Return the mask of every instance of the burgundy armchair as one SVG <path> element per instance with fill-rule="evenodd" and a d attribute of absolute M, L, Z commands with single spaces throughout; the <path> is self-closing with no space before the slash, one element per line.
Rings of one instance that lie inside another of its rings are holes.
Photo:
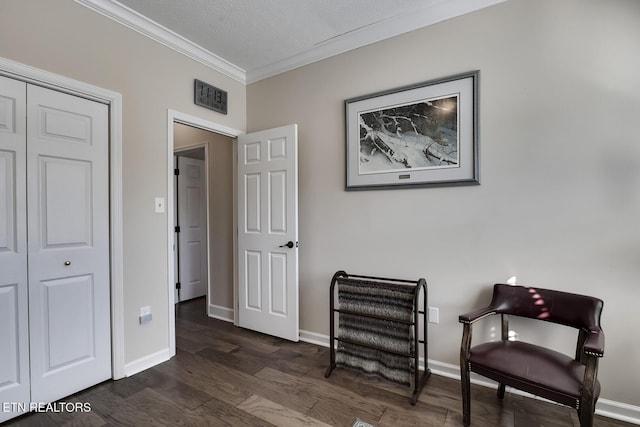
<path fill-rule="evenodd" d="M 498 382 L 498 398 L 503 399 L 506 385 L 577 409 L 581 427 L 592 427 L 595 405 L 601 389 L 596 375 L 599 359 L 604 355 L 604 333 L 599 325 L 603 304 L 602 300 L 587 296 L 545 289 L 501 284 L 495 284 L 490 306 L 458 316 L 463 328 L 460 358 L 464 426 L 470 426 L 470 371 Z M 576 328 L 578 332 L 575 358 L 551 349 L 520 341 L 509 341 L 508 315 L 542 320 Z M 479 344 L 472 347 L 472 327 L 475 322 L 492 315 L 500 315 L 502 319 L 502 340 Z"/>

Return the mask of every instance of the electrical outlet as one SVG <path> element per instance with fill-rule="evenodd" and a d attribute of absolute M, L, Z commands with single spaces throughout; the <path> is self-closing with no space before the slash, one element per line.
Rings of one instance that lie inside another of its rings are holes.
<path fill-rule="evenodd" d="M 431 323 L 438 324 L 439 322 L 439 308 L 432 307 L 428 307 L 428 322 Z"/>
<path fill-rule="evenodd" d="M 144 306 L 140 308 L 139 322 L 141 325 L 150 322 L 152 319 L 151 307 L 149 306 Z"/>

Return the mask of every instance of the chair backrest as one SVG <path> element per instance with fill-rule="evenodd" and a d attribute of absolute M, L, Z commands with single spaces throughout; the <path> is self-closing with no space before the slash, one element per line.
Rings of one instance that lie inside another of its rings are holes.
<path fill-rule="evenodd" d="M 543 320 L 588 331 L 593 327 L 600 327 L 600 321 L 603 305 L 603 301 L 597 298 L 565 292 L 517 285 L 495 284 L 491 306 L 499 313 Z"/>

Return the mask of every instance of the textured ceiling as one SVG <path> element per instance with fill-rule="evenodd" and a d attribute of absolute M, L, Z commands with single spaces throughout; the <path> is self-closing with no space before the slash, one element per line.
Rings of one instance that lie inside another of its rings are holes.
<path fill-rule="evenodd" d="M 109 2 L 123 5 L 203 48 L 250 74 L 257 71 L 272 68 L 280 71 L 364 45 L 494 4 L 505 0 L 179 0 L 109 0 Z"/>

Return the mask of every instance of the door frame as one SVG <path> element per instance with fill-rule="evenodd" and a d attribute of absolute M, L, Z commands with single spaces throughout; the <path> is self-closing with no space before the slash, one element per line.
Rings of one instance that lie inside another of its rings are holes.
<path fill-rule="evenodd" d="M 112 378 L 117 379 L 125 377 L 124 298 L 123 266 L 124 262 L 123 240 L 122 147 L 122 94 L 75 80 L 0 57 L 0 75 L 47 88 L 99 102 L 108 106 L 109 116 L 109 183 L 110 187 L 109 202 L 110 228 L 110 260 L 109 264 L 110 276 L 111 308 L 111 334 Z"/>
<path fill-rule="evenodd" d="M 210 294 L 209 290 L 211 285 L 211 272 L 210 251 L 211 247 L 210 234 L 210 230 L 209 181 L 209 150 L 208 143 L 206 141 L 196 143 L 176 149 L 174 148 L 173 154 L 174 158 L 172 162 L 177 162 L 177 154 L 186 151 L 202 148 L 204 153 L 205 183 L 206 223 L 206 243 L 207 265 L 207 290 L 206 288 L 207 303 L 210 304 Z M 174 177 L 174 184 L 173 193 L 170 193 L 170 197 L 173 197 L 174 219 L 175 222 L 175 214 L 177 210 L 177 201 L 175 183 L 175 174 Z M 174 253 L 174 276 L 175 274 L 175 266 L 177 262 L 176 256 L 180 247 L 179 245 L 174 245 L 172 249 Z M 174 299 L 175 297 L 175 281 L 174 279 Z M 174 231 L 174 244 L 175 242 L 175 229 Z M 176 168 L 176 164 L 174 163 L 174 169 Z M 176 303 L 175 298 L 173 303 Z"/>
<path fill-rule="evenodd" d="M 245 132 L 194 116 L 174 110 L 168 109 L 167 114 L 167 173 L 168 177 L 167 184 L 167 194 L 172 195 L 174 191 L 173 167 L 174 139 L 174 122 L 198 128 L 230 137 L 234 139 L 233 144 L 236 144 L 235 139 Z M 176 355 L 175 337 L 175 297 L 174 234 L 174 208 L 173 197 L 168 197 L 167 210 L 167 237 L 167 249 L 168 281 L 167 285 L 168 295 L 169 342 L 170 358 Z M 237 259 L 234 254 L 233 262 L 233 282 L 234 324 L 237 324 L 237 278 Z M 237 199 L 234 195 L 233 208 L 233 255 L 237 246 L 237 219 Z M 237 183 L 235 175 L 236 169 L 235 147 L 233 148 L 233 194 L 236 194 Z"/>

